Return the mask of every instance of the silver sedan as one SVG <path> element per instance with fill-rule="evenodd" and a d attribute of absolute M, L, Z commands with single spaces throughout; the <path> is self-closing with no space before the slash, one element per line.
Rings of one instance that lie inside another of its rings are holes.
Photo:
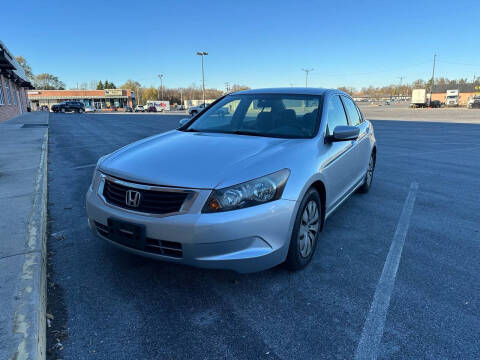
<path fill-rule="evenodd" d="M 115 246 L 139 255 L 194 266 L 248 272 L 260 271 L 282 263 L 294 270 L 301 269 L 312 260 L 325 221 L 343 201 L 356 191 L 367 192 L 372 184 L 376 155 L 376 144 L 372 124 L 366 120 L 350 96 L 338 90 L 303 88 L 243 90 L 220 98 L 194 117 L 181 120 L 179 128 L 131 144 L 99 159 L 87 196 L 87 211 L 90 227 L 95 234 Z"/>

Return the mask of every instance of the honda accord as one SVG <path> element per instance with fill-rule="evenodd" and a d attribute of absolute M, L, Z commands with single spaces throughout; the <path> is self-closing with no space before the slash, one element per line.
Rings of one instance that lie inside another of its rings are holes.
<path fill-rule="evenodd" d="M 88 223 L 96 235 L 119 248 L 142 256 L 201 267 L 233 270 L 239 272 L 260 271 L 284 262 L 293 271 L 304 267 L 312 260 L 325 221 L 341 203 L 356 191 L 366 193 L 371 187 L 376 157 L 376 143 L 373 128 L 348 94 L 337 90 L 305 88 L 279 88 L 241 91 L 224 96 L 211 104 L 194 117 L 181 120 L 179 128 L 135 142 L 99 159 L 87 196 Z"/>

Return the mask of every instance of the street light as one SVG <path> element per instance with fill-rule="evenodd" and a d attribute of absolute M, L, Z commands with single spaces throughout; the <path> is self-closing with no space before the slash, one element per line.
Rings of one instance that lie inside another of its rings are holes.
<path fill-rule="evenodd" d="M 201 56 L 202 60 L 202 84 L 203 98 L 203 102 L 205 108 L 205 94 L 204 77 L 204 56 L 208 55 L 208 53 L 204 51 L 202 52 L 197 52 L 196 54 L 200 56 Z"/>
<path fill-rule="evenodd" d="M 314 69 L 312 68 L 310 69 L 302 69 L 302 72 L 303 70 L 306 74 L 305 85 L 305 87 L 308 87 L 308 76 L 309 72 L 313 71 Z"/>
<path fill-rule="evenodd" d="M 160 99 L 158 99 L 163 101 L 164 100 L 163 97 L 164 97 L 163 90 L 163 74 L 159 74 L 158 76 L 161 82 L 161 88 L 162 98 Z"/>

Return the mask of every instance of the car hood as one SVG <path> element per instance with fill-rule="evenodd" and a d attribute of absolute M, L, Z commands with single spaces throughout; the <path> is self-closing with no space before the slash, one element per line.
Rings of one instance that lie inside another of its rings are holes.
<path fill-rule="evenodd" d="M 129 145 L 111 154 L 101 161 L 99 167 L 102 172 L 122 179 L 149 184 L 189 188 L 210 189 L 233 185 L 274 172 L 286 167 L 279 163 L 280 153 L 287 150 L 286 144 L 296 140 L 228 134 L 184 132 L 176 130 L 145 139 Z"/>

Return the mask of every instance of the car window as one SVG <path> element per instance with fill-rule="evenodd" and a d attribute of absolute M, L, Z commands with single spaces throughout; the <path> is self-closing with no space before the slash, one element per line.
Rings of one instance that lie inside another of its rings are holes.
<path fill-rule="evenodd" d="M 344 108 L 339 96 L 337 95 L 331 97 L 328 103 L 327 112 L 327 131 L 328 131 L 327 135 L 333 135 L 333 131 L 336 126 L 347 126 L 348 124 L 347 119 Z"/>
<path fill-rule="evenodd" d="M 207 110 L 188 127 L 185 131 L 219 132 L 228 133 L 240 133 L 244 135 L 290 138 L 309 138 L 314 136 L 316 131 L 321 97 L 317 95 L 275 94 L 246 94 L 244 95 L 230 95 L 224 98 Z"/>
<path fill-rule="evenodd" d="M 358 112 L 356 107 L 352 100 L 344 96 L 342 96 L 342 100 L 345 106 L 346 111 L 348 115 L 349 124 L 352 126 L 355 126 L 361 123 L 361 119 Z"/>
<path fill-rule="evenodd" d="M 357 111 L 360 117 L 360 121 L 362 122 L 365 121 L 364 115 L 363 114 L 360 110 L 358 106 L 356 106 Z"/>
<path fill-rule="evenodd" d="M 209 128 L 214 129 L 221 129 L 225 127 L 229 127 L 231 123 L 233 115 L 240 102 L 237 98 L 236 100 L 231 101 L 224 104 L 213 111 L 210 111 L 207 117 L 205 117 L 203 125 Z M 203 107 L 203 103 L 202 105 L 199 107 Z"/>

